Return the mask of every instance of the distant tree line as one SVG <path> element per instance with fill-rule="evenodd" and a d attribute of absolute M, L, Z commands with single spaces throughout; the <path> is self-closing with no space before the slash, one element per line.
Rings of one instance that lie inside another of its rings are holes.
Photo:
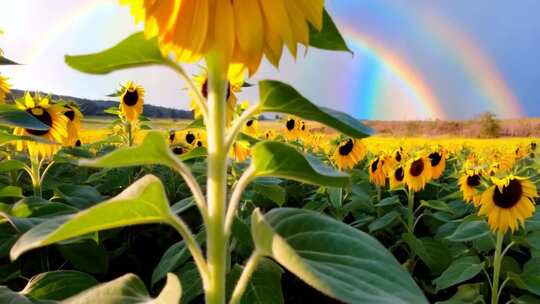
<path fill-rule="evenodd" d="M 81 98 L 51 94 L 53 99 L 61 99 L 76 102 L 79 106 L 84 115 L 91 116 L 101 116 L 110 115 L 103 112 L 106 109 L 112 107 L 118 107 L 118 102 L 110 100 L 93 100 Z M 184 119 L 192 119 L 193 115 L 191 111 L 181 110 L 146 104 L 145 103 L 143 115 L 150 118 L 161 118 Z M 11 96 L 8 96 L 7 101 L 22 97 L 25 91 L 17 90 L 11 90 Z"/>

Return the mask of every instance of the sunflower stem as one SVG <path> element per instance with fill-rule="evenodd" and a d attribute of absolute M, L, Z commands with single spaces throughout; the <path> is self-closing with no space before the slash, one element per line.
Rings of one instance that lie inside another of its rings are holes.
<path fill-rule="evenodd" d="M 226 186 L 227 162 L 226 164 L 227 151 L 225 147 L 225 101 L 226 73 L 221 69 L 218 60 L 219 54 L 208 54 L 207 61 L 209 86 L 208 95 L 208 121 L 206 119 L 208 148 L 207 191 L 209 218 L 207 230 L 207 254 L 209 274 L 209 285 L 205 291 L 207 304 L 224 304 L 226 296 L 225 283 L 226 277 L 227 243 L 224 226 L 225 216 Z"/>
<path fill-rule="evenodd" d="M 127 121 L 126 126 L 128 135 L 127 133 L 127 141 L 128 141 L 127 143 L 130 148 L 133 144 L 133 140 L 132 123 L 129 121 Z"/>
<path fill-rule="evenodd" d="M 410 233 L 414 235 L 414 221 L 415 223 L 414 214 L 414 191 L 411 189 L 409 189 L 408 192 L 408 205 L 409 213 L 408 222 L 408 226 Z"/>
<path fill-rule="evenodd" d="M 250 166 L 241 176 L 233 190 L 226 215 L 225 224 L 225 232 L 228 238 L 229 234 L 230 236 L 230 231 L 233 223 L 235 214 L 241 199 L 242 194 L 247 186 L 253 179 L 255 171 L 254 167 Z"/>
<path fill-rule="evenodd" d="M 30 175 L 32 183 L 34 196 L 41 197 L 42 197 L 41 181 L 40 166 L 40 162 L 37 156 L 32 156 L 31 159 L 31 173 Z"/>
<path fill-rule="evenodd" d="M 499 290 L 499 280 L 501 267 L 502 257 L 502 247 L 503 243 L 504 235 L 501 231 L 497 231 L 497 235 L 494 258 L 493 273 L 492 287 L 491 298 L 491 304 L 498 304 Z"/>
<path fill-rule="evenodd" d="M 245 123 L 255 114 L 260 111 L 261 103 L 256 103 L 258 104 L 253 105 L 244 111 L 234 122 L 228 133 L 225 146 L 227 151 L 230 150 L 238 134 Z"/>
<path fill-rule="evenodd" d="M 240 303 L 242 297 L 245 291 L 251 277 L 256 269 L 262 255 L 256 251 L 252 253 L 252 254 L 246 263 L 245 267 L 236 285 L 230 300 L 229 304 L 236 304 Z"/>

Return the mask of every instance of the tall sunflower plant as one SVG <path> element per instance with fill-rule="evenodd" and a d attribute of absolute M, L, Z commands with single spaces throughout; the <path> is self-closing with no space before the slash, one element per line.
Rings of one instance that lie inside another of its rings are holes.
<path fill-rule="evenodd" d="M 294 208 L 277 208 L 265 213 L 259 208 L 246 208 L 251 204 L 246 198 L 248 185 L 279 179 L 290 180 L 323 187 L 351 188 L 351 177 L 292 145 L 273 140 L 251 141 L 249 134 L 256 123 L 254 119 L 263 112 L 279 113 L 307 121 L 317 121 L 350 137 L 339 146 L 335 161 L 345 168 L 351 164 L 347 157 L 358 158 L 362 155 L 356 147 L 359 139 L 370 135 L 372 131 L 347 114 L 317 106 L 304 97 L 290 85 L 274 80 L 266 80 L 258 82 L 259 100 L 236 115 L 230 113 L 235 94 L 233 80 L 246 73 L 255 74 L 263 57 L 278 67 L 285 46 L 294 58 L 302 47 L 313 47 L 336 51 L 350 51 L 324 6 L 324 0 L 292 0 L 142 1 L 120 0 L 130 7 L 136 21 L 144 23 L 144 32 L 133 34 L 113 47 L 97 54 L 65 57 L 67 64 L 80 71 L 93 74 L 103 74 L 127 68 L 151 65 L 162 65 L 174 70 L 191 91 L 194 108 L 202 119 L 204 131 L 206 181 L 200 182 L 195 178 L 186 158 L 171 151 L 169 139 L 157 132 L 149 132 L 140 144 L 121 148 L 96 159 L 80 159 L 79 166 L 111 168 L 145 165 L 161 165 L 174 169 L 191 191 L 193 204 L 198 208 L 204 227 L 191 227 L 170 207 L 162 182 L 152 174 L 142 177 L 117 196 L 71 216 L 52 219 L 34 227 L 20 237 L 9 253 L 13 260 L 30 250 L 102 230 L 140 224 L 159 223 L 171 226 L 180 234 L 197 270 L 207 304 L 251 303 L 255 292 L 272 297 L 277 295 L 261 282 L 275 283 L 276 274 L 286 269 L 315 289 L 342 302 L 428 303 L 425 296 L 410 275 L 376 239 L 361 231 L 318 212 Z M 177 303 L 182 301 L 182 284 L 190 282 L 180 280 L 174 272 L 153 277 L 154 284 L 168 277 L 157 300 L 163 303 Z M 251 210 L 249 223 L 243 222 L 249 245 L 246 254 L 231 258 L 231 244 L 242 241 L 236 232 L 238 214 Z M 129 84 L 121 98 L 124 105 L 121 111 L 129 121 L 138 110 L 134 95 L 142 97 L 138 89 L 129 90 Z M 191 79 L 181 64 L 187 62 L 204 62 L 206 71 L 203 81 Z M 90 299 L 96 297 L 112 303 L 104 294 L 108 289 L 104 286 L 88 290 L 81 297 Z M 232 172 L 230 164 L 233 159 L 245 161 Z M 119 279 L 115 284 L 128 284 Z"/>

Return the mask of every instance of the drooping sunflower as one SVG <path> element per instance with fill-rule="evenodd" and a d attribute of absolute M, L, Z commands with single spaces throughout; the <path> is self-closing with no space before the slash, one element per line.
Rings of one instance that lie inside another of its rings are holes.
<path fill-rule="evenodd" d="M 385 186 L 386 182 L 386 176 L 383 170 L 384 160 L 383 160 L 378 157 L 375 157 L 371 162 L 369 166 L 369 181 L 374 184 L 381 187 Z"/>
<path fill-rule="evenodd" d="M 441 176 L 445 169 L 446 163 L 447 154 L 446 151 L 442 150 L 443 151 L 438 151 L 430 153 L 428 157 L 430 160 L 431 165 L 432 177 L 433 179 L 437 179 Z"/>
<path fill-rule="evenodd" d="M 286 139 L 290 141 L 298 139 L 301 133 L 300 132 L 300 119 L 294 118 L 296 117 L 290 117 L 290 116 L 286 118 L 284 134 Z"/>
<path fill-rule="evenodd" d="M 477 207 L 480 205 L 482 195 L 479 191 L 478 187 L 480 186 L 481 182 L 481 174 L 473 170 L 467 170 L 459 179 L 458 183 L 463 196 L 465 202 L 472 203 Z"/>
<path fill-rule="evenodd" d="M 120 110 L 123 116 L 130 122 L 135 122 L 142 113 L 144 105 L 144 98 L 145 92 L 142 86 L 140 86 L 131 81 L 129 81 L 123 88 L 122 93 L 120 97 Z"/>
<path fill-rule="evenodd" d="M 494 231 L 499 230 L 504 234 L 509 228 L 513 231 L 524 225 L 526 219 L 532 216 L 535 210 L 534 198 L 538 197 L 537 190 L 535 184 L 528 179 L 517 176 L 509 175 L 501 179 L 491 178 L 494 185 L 487 189 L 482 195 L 479 215 L 484 215 L 488 217 L 488 221 L 490 228 Z"/>
<path fill-rule="evenodd" d="M 236 162 L 242 162 L 246 160 L 249 157 L 250 153 L 250 146 L 248 142 L 244 141 L 235 141 L 232 146 L 231 148 L 230 155 Z"/>
<path fill-rule="evenodd" d="M 394 171 L 389 174 L 389 182 L 390 190 L 394 190 L 402 185 L 403 185 L 404 177 L 404 170 L 402 166 L 399 166 L 393 170 Z"/>
<path fill-rule="evenodd" d="M 298 43 L 309 45 L 309 25 L 320 31 L 322 27 L 324 0 L 182 0 L 145 0 L 121 0 L 121 4 L 129 4 L 136 22 L 144 21 L 146 37 L 158 37 L 162 51 L 166 53 L 172 51 L 178 61 L 196 62 L 211 50 L 215 51 L 223 56 L 224 69 L 231 63 L 237 63 L 248 68 L 251 74 L 257 71 L 263 55 L 275 66 L 279 65 L 284 43 L 295 57 Z"/>
<path fill-rule="evenodd" d="M 0 103 L 4 103 L 5 101 L 6 96 L 10 91 L 11 87 L 7 80 L 9 79 L 0 75 Z"/>
<path fill-rule="evenodd" d="M 68 136 L 64 144 L 68 146 L 72 146 L 76 144 L 77 140 L 79 140 L 79 135 L 81 127 L 81 120 L 83 116 L 81 112 L 76 104 L 69 104 L 65 106 L 65 110 L 64 115 L 68 120 L 66 127 L 67 128 Z"/>
<path fill-rule="evenodd" d="M 432 176 L 431 167 L 431 163 L 429 158 L 424 156 L 420 156 L 409 160 L 406 165 L 405 170 L 404 182 L 411 191 L 417 192 L 423 189 Z"/>
<path fill-rule="evenodd" d="M 50 157 L 59 150 L 61 146 L 66 140 L 68 136 L 67 125 L 68 119 L 64 114 L 65 108 L 61 106 L 50 103 L 48 98 L 44 98 L 37 94 L 33 97 L 28 92 L 24 95 L 23 100 L 17 100 L 17 107 L 29 113 L 34 117 L 46 125 L 50 127 L 49 130 L 37 130 L 18 127 L 14 129 L 14 134 L 21 136 L 31 136 L 40 137 L 53 144 L 30 141 L 17 141 L 16 147 L 19 152 L 27 148 L 30 157 Z"/>
<path fill-rule="evenodd" d="M 240 91 L 244 83 L 243 75 L 239 74 L 234 77 L 228 77 L 226 96 L 226 123 L 228 126 L 234 118 L 237 101 L 236 93 L 242 92 Z M 194 77 L 195 82 L 197 87 L 203 98 L 208 99 L 208 76 L 206 70 L 204 72 Z M 192 96 L 191 105 L 195 118 L 200 118 L 201 114 L 200 110 L 197 106 L 195 96 Z"/>
<path fill-rule="evenodd" d="M 365 146 L 360 140 L 350 138 L 346 140 L 339 143 L 336 148 L 333 155 L 333 160 L 337 167 L 341 170 L 346 170 L 351 169 L 361 160 L 365 157 L 367 148 Z"/>

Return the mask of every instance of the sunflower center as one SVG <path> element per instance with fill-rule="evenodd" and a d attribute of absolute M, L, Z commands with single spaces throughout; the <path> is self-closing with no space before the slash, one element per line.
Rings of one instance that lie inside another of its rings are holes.
<path fill-rule="evenodd" d="M 202 147 L 203 145 L 202 141 L 199 140 L 197 143 L 198 148 L 199 147 Z"/>
<path fill-rule="evenodd" d="M 395 155 L 395 159 L 397 162 L 401 162 L 402 158 L 401 154 L 398 150 Z"/>
<path fill-rule="evenodd" d="M 195 139 L 195 137 L 192 133 L 188 133 L 188 135 L 187 133 L 185 139 L 188 144 L 192 144 Z"/>
<path fill-rule="evenodd" d="M 127 90 L 125 94 L 124 95 L 123 100 L 124 104 L 128 106 L 132 106 L 136 105 L 139 99 L 139 95 L 137 91 L 138 90 Z"/>
<path fill-rule="evenodd" d="M 345 156 L 349 154 L 353 149 L 354 145 L 352 139 L 349 139 L 346 143 L 346 144 L 340 146 L 339 149 L 339 154 L 343 156 Z"/>
<path fill-rule="evenodd" d="M 52 117 L 47 111 L 40 107 L 36 107 L 31 109 L 26 110 L 27 112 L 44 124 L 50 127 L 52 127 Z M 41 136 L 46 134 L 50 131 L 48 130 L 42 130 L 28 129 L 29 128 L 25 129 L 29 134 L 37 136 Z"/>
<path fill-rule="evenodd" d="M 301 129 L 301 131 L 305 131 L 306 126 L 304 125 L 306 124 L 302 124 Z"/>
<path fill-rule="evenodd" d="M 379 162 L 379 161 L 378 157 L 371 165 L 371 170 L 373 173 L 377 171 L 378 166 Z"/>
<path fill-rule="evenodd" d="M 467 185 L 471 187 L 476 187 L 480 185 L 480 176 L 476 174 L 475 175 L 469 176 L 467 178 Z"/>
<path fill-rule="evenodd" d="M 78 147 L 82 146 L 82 142 L 78 139 L 75 144 L 76 147 Z"/>
<path fill-rule="evenodd" d="M 429 156 L 431 163 L 431 164 L 433 167 L 437 166 L 440 162 L 442 158 L 442 155 L 440 153 L 434 152 L 435 153 L 431 153 Z"/>
<path fill-rule="evenodd" d="M 184 153 L 184 150 L 180 147 L 174 147 L 173 149 L 173 153 L 177 155 L 180 155 Z"/>
<path fill-rule="evenodd" d="M 172 130 L 169 134 L 169 139 L 170 141 L 174 141 L 175 139 L 175 132 L 173 131 Z"/>
<path fill-rule="evenodd" d="M 201 92 L 202 96 L 206 99 L 208 98 L 208 79 L 205 79 L 205 80 L 201 88 Z M 231 89 L 230 84 L 231 83 L 227 82 L 227 88 L 226 99 L 228 99 L 229 98 L 231 94 Z"/>
<path fill-rule="evenodd" d="M 424 163 L 422 159 L 419 159 L 412 162 L 409 172 L 412 176 L 416 177 L 421 175 L 424 170 Z"/>
<path fill-rule="evenodd" d="M 496 186 L 493 196 L 493 200 L 495 204 L 499 207 L 507 209 L 507 208 L 511 208 L 516 205 L 519 201 L 522 195 L 523 191 L 521 183 L 516 179 L 512 179 L 508 185 L 509 186 L 503 186 L 502 193 Z"/>
<path fill-rule="evenodd" d="M 404 177 L 404 172 L 402 167 L 399 167 L 399 168 L 395 170 L 394 175 L 395 179 L 400 182 L 403 181 Z"/>
<path fill-rule="evenodd" d="M 65 116 L 71 121 L 73 121 L 75 118 L 75 112 L 71 109 L 70 109 L 65 112 L 64 113 Z"/>
<path fill-rule="evenodd" d="M 533 151 L 536 150 L 537 146 L 537 143 L 536 142 L 532 142 L 530 145 L 530 146 Z"/>
<path fill-rule="evenodd" d="M 293 119 L 289 119 L 286 123 L 286 128 L 290 131 L 292 131 L 295 127 L 295 120 Z"/>
<path fill-rule="evenodd" d="M 246 122 L 246 126 L 248 127 L 251 127 L 253 124 L 253 120 L 249 120 Z"/>

